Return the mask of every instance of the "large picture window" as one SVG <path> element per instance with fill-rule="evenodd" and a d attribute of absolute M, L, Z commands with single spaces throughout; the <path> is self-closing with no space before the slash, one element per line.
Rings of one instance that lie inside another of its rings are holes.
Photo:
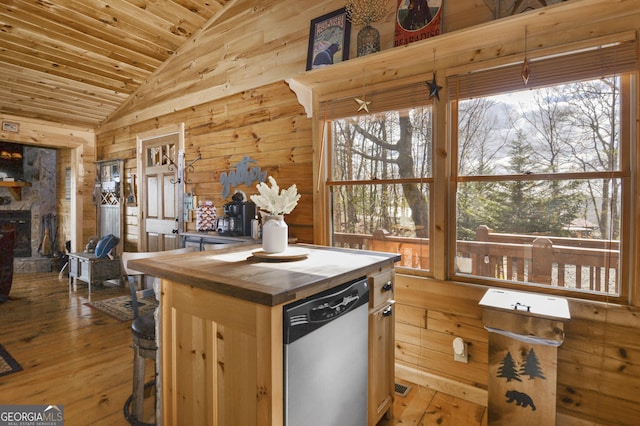
<path fill-rule="evenodd" d="M 599 52 L 595 50 L 575 55 L 574 67 L 580 70 L 574 74 L 558 65 L 571 58 L 554 58 L 539 63 L 537 68 L 544 78 L 530 87 L 498 77 L 506 70 L 495 70 L 496 80 L 482 86 L 471 80 L 487 78 L 488 74 L 451 79 L 458 91 L 452 100 L 453 131 L 455 202 L 454 258 L 452 262 L 452 275 L 457 279 L 553 288 L 557 291 L 579 292 L 617 298 L 627 293 L 623 284 L 624 258 L 620 255 L 630 242 L 625 237 L 625 224 L 629 227 L 631 211 L 630 186 L 630 74 L 610 72 L 617 67 L 607 64 L 608 74 L 602 74 L 602 62 L 594 60 Z M 610 47 L 604 54 L 613 54 Z"/>
<path fill-rule="evenodd" d="M 328 235 L 332 245 L 397 253 L 402 254 L 401 270 L 406 273 L 425 274 L 441 279 L 515 288 L 529 288 L 591 299 L 624 301 L 630 294 L 631 250 L 634 234 L 632 183 L 637 173 L 632 146 L 636 82 L 637 46 L 634 40 L 535 58 L 530 61 L 531 75 L 525 85 L 521 75 L 522 63 L 489 66 L 477 71 L 451 72 L 445 84 L 448 97 L 434 105 L 425 94 L 424 81 L 365 93 L 373 110 L 355 112 L 353 97 L 319 103 L 325 123 L 322 146 L 327 146 L 325 209 L 330 220 Z M 436 104 L 438 114 L 446 110 L 447 121 L 439 117 L 439 138 L 434 140 Z"/>
<path fill-rule="evenodd" d="M 432 118 L 430 106 L 380 112 L 332 120 L 332 152 L 330 188 L 332 216 L 332 241 L 335 246 L 360 248 L 381 251 L 402 253 L 404 266 L 420 269 L 429 269 L 428 253 L 431 174 L 432 161 L 431 157 L 432 145 L 431 140 Z"/>
<path fill-rule="evenodd" d="M 606 78 L 527 91 L 460 101 L 458 105 L 458 182 L 456 194 L 456 258 L 457 273 L 524 283 L 546 284 L 573 289 L 619 295 L 619 242 L 621 234 L 622 194 L 625 174 L 620 166 L 620 156 L 624 149 L 620 140 L 620 99 L 618 78 Z"/>

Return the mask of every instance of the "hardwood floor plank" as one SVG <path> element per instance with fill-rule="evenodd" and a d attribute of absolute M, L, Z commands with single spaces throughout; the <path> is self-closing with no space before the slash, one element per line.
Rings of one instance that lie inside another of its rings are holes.
<path fill-rule="evenodd" d="M 95 286 L 89 296 L 86 286 L 79 285 L 76 291 L 70 291 L 67 279 L 58 280 L 58 273 L 15 274 L 9 302 L 0 304 L 0 319 L 3 326 L 0 332 L 0 342 L 23 367 L 23 371 L 6 376 L 0 377 L 0 404 L 59 404 L 65 407 L 65 425 L 128 425 L 122 414 L 123 405 L 131 392 L 132 366 L 131 331 L 129 322 L 122 322 L 86 305 L 88 301 L 99 300 L 129 294 L 126 288 Z"/>
<path fill-rule="evenodd" d="M 467 401 L 399 379 L 395 382 L 412 387 L 406 396 L 395 395 L 394 405 L 394 419 L 382 419 L 377 426 L 413 425 L 417 426 L 446 425 L 487 426 L 486 407 Z"/>
<path fill-rule="evenodd" d="M 427 408 L 424 419 L 423 425 L 449 425 L 453 426 L 464 425 L 480 425 L 486 408 L 477 404 L 459 399 L 452 396 L 437 392 Z"/>

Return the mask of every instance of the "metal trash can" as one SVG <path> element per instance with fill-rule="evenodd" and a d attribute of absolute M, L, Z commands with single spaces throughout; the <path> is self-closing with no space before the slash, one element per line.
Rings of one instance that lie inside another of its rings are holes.
<path fill-rule="evenodd" d="M 479 303 L 483 308 L 483 323 L 489 334 L 488 425 L 527 426 L 554 425 L 556 420 L 557 348 L 564 342 L 564 322 L 571 319 L 567 300 L 559 297 L 501 289 L 489 289 Z"/>

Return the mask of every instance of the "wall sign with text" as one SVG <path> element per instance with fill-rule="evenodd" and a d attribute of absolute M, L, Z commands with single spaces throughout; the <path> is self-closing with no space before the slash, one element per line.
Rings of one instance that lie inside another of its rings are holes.
<path fill-rule="evenodd" d="M 397 0 L 397 5 L 395 31 L 394 46 L 400 46 L 439 35 L 442 30 L 441 26 L 442 20 L 442 6 L 443 0 Z"/>
<path fill-rule="evenodd" d="M 243 184 L 248 188 L 260 182 L 265 182 L 267 177 L 268 170 L 262 170 L 261 167 L 252 165 L 257 163 L 257 161 L 247 156 L 237 163 L 233 169 L 220 173 L 220 182 L 223 186 L 221 197 L 226 198 L 231 195 L 231 191 L 232 187 L 236 187 Z"/>

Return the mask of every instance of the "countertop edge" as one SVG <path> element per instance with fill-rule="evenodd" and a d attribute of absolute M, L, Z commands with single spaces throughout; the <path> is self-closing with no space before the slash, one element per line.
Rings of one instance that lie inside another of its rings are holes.
<path fill-rule="evenodd" d="M 169 266 L 171 262 L 178 260 L 182 257 L 205 256 L 215 254 L 211 252 L 199 252 L 162 257 L 162 262 L 157 258 L 130 260 L 131 267 L 148 275 L 171 281 L 178 282 L 197 288 L 271 307 L 279 305 L 295 300 L 300 299 L 351 280 L 370 274 L 373 270 L 391 267 L 402 258 L 398 254 L 322 246 L 298 244 L 296 246 L 307 247 L 312 250 L 324 250 L 356 254 L 365 254 L 381 258 L 364 266 L 358 267 L 331 277 L 321 278 L 313 282 L 290 289 L 270 292 L 254 288 L 248 288 L 235 284 L 225 277 L 219 276 L 206 278 L 195 275 L 187 275 L 183 272 L 173 269 Z M 214 251 L 216 255 L 246 250 L 252 246 L 243 245 Z M 260 245 L 254 245 L 253 248 L 258 249 Z"/>

